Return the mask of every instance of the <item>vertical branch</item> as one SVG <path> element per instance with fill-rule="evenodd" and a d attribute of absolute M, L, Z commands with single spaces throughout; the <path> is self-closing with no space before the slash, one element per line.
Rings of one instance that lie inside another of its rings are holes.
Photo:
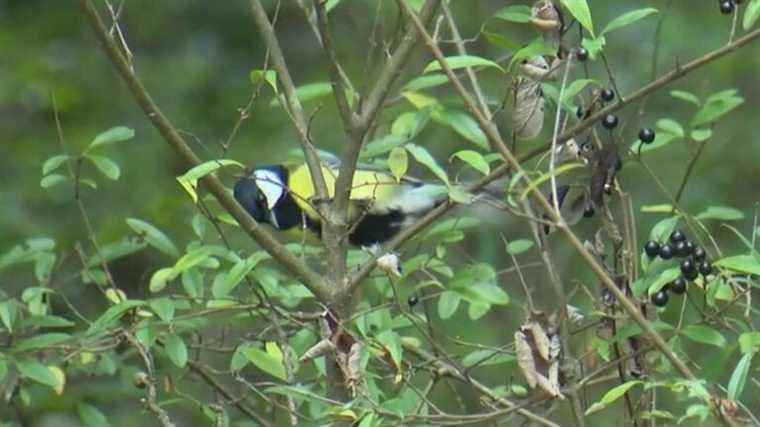
<path fill-rule="evenodd" d="M 104 52 L 123 80 L 137 103 L 164 139 L 189 166 L 199 165 L 201 161 L 177 130 L 156 104 L 139 79 L 131 69 L 129 63 L 120 50 L 113 37 L 109 36 L 103 22 L 94 6 L 90 0 L 80 0 L 80 6 L 86 16 L 95 35 L 102 45 Z M 332 288 L 323 277 L 293 255 L 269 233 L 265 230 L 241 207 L 216 176 L 208 175 L 200 180 L 220 204 L 238 223 L 243 231 L 255 241 L 285 268 L 300 278 L 304 284 L 314 293 L 318 300 L 327 302 Z"/>
<path fill-rule="evenodd" d="M 276 72 L 286 100 L 286 106 L 292 118 L 305 155 L 306 160 L 314 185 L 317 196 L 321 201 L 327 200 L 329 195 L 322 170 L 320 161 L 315 148 L 310 140 L 308 132 L 308 123 L 305 117 L 302 106 L 295 93 L 295 86 L 287 66 L 278 40 L 264 8 L 259 0 L 250 0 L 250 4 L 253 14 L 254 20 L 271 55 L 273 67 Z"/>

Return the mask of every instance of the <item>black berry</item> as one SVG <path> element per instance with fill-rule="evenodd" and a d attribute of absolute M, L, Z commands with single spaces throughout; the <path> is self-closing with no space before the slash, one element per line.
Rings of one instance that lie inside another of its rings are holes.
<path fill-rule="evenodd" d="M 648 144 L 654 141 L 656 135 L 654 131 L 650 128 L 645 128 L 641 129 L 638 136 L 640 141 L 645 144 Z"/>
<path fill-rule="evenodd" d="M 683 241 L 678 241 L 673 244 L 673 248 L 675 255 L 679 257 L 683 257 L 687 255 L 686 252 L 686 243 Z"/>
<path fill-rule="evenodd" d="M 696 267 L 697 267 L 694 261 L 691 257 L 685 259 L 681 262 L 680 269 L 684 276 L 688 278 L 691 275 L 696 271 Z"/>
<path fill-rule="evenodd" d="M 651 296 L 651 301 L 655 306 L 659 307 L 663 307 L 667 304 L 668 300 L 668 295 L 667 293 L 664 289 L 659 291 Z"/>
<path fill-rule="evenodd" d="M 618 126 L 618 118 L 616 115 L 612 114 L 607 114 L 602 121 L 602 123 L 603 127 L 609 130 L 611 130 Z"/>
<path fill-rule="evenodd" d="M 705 277 L 712 273 L 713 268 L 710 262 L 705 260 L 699 263 L 699 272 Z"/>
<path fill-rule="evenodd" d="M 686 291 L 687 283 L 686 279 L 683 277 L 679 277 L 667 285 L 668 292 L 669 291 L 679 295 L 683 294 Z"/>
<path fill-rule="evenodd" d="M 576 115 L 578 119 L 583 119 L 585 114 L 583 108 L 580 106 L 578 106 L 576 110 Z"/>
<path fill-rule="evenodd" d="M 684 241 L 685 247 L 685 251 L 683 256 L 693 255 L 695 249 L 695 245 L 688 239 Z"/>
<path fill-rule="evenodd" d="M 651 258 L 653 258 L 659 255 L 660 251 L 660 245 L 655 241 L 649 241 L 645 244 L 644 249 L 646 254 Z"/>
<path fill-rule="evenodd" d="M 701 246 L 697 246 L 693 251 L 693 255 L 695 260 L 700 262 L 705 260 L 706 258 L 706 254 L 705 250 Z"/>
<path fill-rule="evenodd" d="M 685 234 L 680 230 L 676 230 L 671 234 L 669 239 L 671 243 L 675 243 L 686 240 L 685 239 Z"/>
<path fill-rule="evenodd" d="M 612 101 L 615 97 L 615 94 L 613 90 L 609 89 L 603 89 L 600 94 L 602 100 L 606 102 Z"/>
<path fill-rule="evenodd" d="M 576 50 L 576 55 L 577 59 L 581 62 L 584 62 L 588 59 L 589 55 L 588 51 L 584 48 L 581 47 Z"/>
<path fill-rule="evenodd" d="M 672 247 L 669 244 L 665 243 L 660 246 L 659 253 L 660 257 L 665 260 L 671 259 L 674 255 Z"/>
<path fill-rule="evenodd" d="M 418 297 L 414 295 L 413 295 L 409 297 L 407 302 L 410 307 L 413 307 L 417 305 L 419 301 Z"/>
<path fill-rule="evenodd" d="M 720 9 L 721 13 L 726 14 L 730 14 L 733 12 L 734 8 L 734 3 L 730 0 L 725 0 L 720 3 Z"/>
<path fill-rule="evenodd" d="M 583 213 L 583 216 L 587 218 L 591 217 L 595 214 L 595 210 L 593 206 L 589 204 L 589 205 L 586 206 Z"/>

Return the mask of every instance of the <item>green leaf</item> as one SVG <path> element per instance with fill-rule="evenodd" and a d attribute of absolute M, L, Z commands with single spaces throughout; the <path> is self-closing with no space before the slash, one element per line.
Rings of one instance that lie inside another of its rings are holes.
<path fill-rule="evenodd" d="M 460 294 L 452 291 L 445 291 L 440 294 L 438 302 L 438 313 L 440 318 L 445 320 L 449 318 L 456 312 L 461 300 Z"/>
<path fill-rule="evenodd" d="M 176 272 L 171 268 L 162 268 L 153 273 L 149 282 L 149 288 L 150 292 L 154 293 L 159 292 L 165 288 L 168 284 L 168 283 L 176 278 Z"/>
<path fill-rule="evenodd" d="M 408 155 L 406 149 L 403 147 L 399 146 L 392 149 L 388 157 L 388 165 L 392 174 L 395 178 L 397 182 L 405 175 L 408 169 Z"/>
<path fill-rule="evenodd" d="M 87 264 L 88 269 L 101 265 L 102 262 L 109 262 L 126 256 L 134 253 L 146 247 L 148 245 L 144 242 L 140 242 L 135 239 L 124 238 L 124 239 L 101 246 L 100 251 L 90 258 Z"/>
<path fill-rule="evenodd" d="M 3 382 L 7 374 L 8 370 L 8 368 L 7 363 L 5 359 L 0 359 L 0 382 Z"/>
<path fill-rule="evenodd" d="M 51 157 L 47 159 L 43 165 L 42 170 L 42 174 L 46 175 L 53 171 L 59 167 L 69 159 L 69 155 L 62 154 L 60 155 L 56 155 Z"/>
<path fill-rule="evenodd" d="M 263 371 L 281 380 L 285 381 L 287 378 L 285 369 L 283 363 L 282 354 L 279 358 L 276 351 L 264 351 L 258 348 L 252 346 L 244 349 L 244 353 L 253 364 Z"/>
<path fill-rule="evenodd" d="M 668 133 L 664 132 L 660 132 L 656 134 L 655 140 L 652 143 L 646 144 L 637 139 L 631 146 L 631 151 L 635 153 L 641 152 L 645 152 L 661 148 L 666 146 L 672 142 L 678 139 L 675 135 Z"/>
<path fill-rule="evenodd" d="M 86 158 L 90 160 L 103 175 L 112 180 L 117 180 L 120 176 L 121 172 L 119 166 L 114 162 L 105 156 L 93 155 L 87 154 Z"/>
<path fill-rule="evenodd" d="M 754 25 L 760 15 L 760 0 L 752 0 L 746 7 L 743 19 L 743 29 L 748 30 Z"/>
<path fill-rule="evenodd" d="M 7 300 L 0 303 L 0 320 L 8 331 L 9 332 L 13 332 L 13 327 L 16 319 L 17 313 L 16 307 L 13 300 Z"/>
<path fill-rule="evenodd" d="M 680 90 L 672 90 L 669 94 L 673 97 L 696 105 L 697 106 L 701 106 L 701 102 L 699 98 L 695 95 L 689 92 Z"/>
<path fill-rule="evenodd" d="M 448 67 L 453 70 L 468 67 L 491 67 L 500 70 L 503 74 L 505 71 L 500 65 L 488 59 L 477 56 L 469 55 L 461 55 L 457 56 L 445 57 Z M 439 71 L 442 69 L 440 64 L 436 59 L 427 65 L 423 71 L 423 73 L 427 73 L 435 71 Z"/>
<path fill-rule="evenodd" d="M 593 37 L 594 35 L 594 29 L 590 10 L 586 0 L 562 0 L 562 3 L 575 18 Z"/>
<path fill-rule="evenodd" d="M 489 149 L 488 139 L 475 120 L 468 114 L 460 111 L 448 110 L 437 111 L 432 114 L 432 118 L 437 122 L 444 124 L 452 128 L 458 134 L 467 140 L 474 143 L 484 149 Z"/>
<path fill-rule="evenodd" d="M 222 276 L 222 280 L 218 286 L 214 287 L 213 291 L 215 298 L 222 298 L 228 296 L 235 288 L 257 265 L 262 260 L 269 258 L 269 255 L 263 251 L 258 251 L 247 258 L 236 263 L 230 270 L 230 271 Z"/>
<path fill-rule="evenodd" d="M 203 296 L 204 287 L 203 274 L 199 269 L 191 268 L 182 272 L 181 277 L 182 286 L 186 293 L 192 298 L 202 298 Z"/>
<path fill-rule="evenodd" d="M 503 8 L 496 12 L 491 18 L 494 18 L 511 22 L 522 23 L 526 23 L 531 22 L 532 18 L 532 14 L 530 6 L 525 5 L 514 5 L 507 7 Z"/>
<path fill-rule="evenodd" d="M 106 327 L 120 318 L 128 311 L 138 307 L 144 306 L 146 302 L 139 300 L 128 300 L 112 306 L 111 306 L 94 322 L 90 326 L 86 332 L 89 334 L 96 332 Z"/>
<path fill-rule="evenodd" d="M 546 43 L 543 38 L 540 37 L 535 39 L 530 43 L 516 52 L 515 52 L 510 61 L 509 67 L 511 70 L 514 65 L 519 63 L 525 59 L 532 58 L 538 55 L 547 55 L 556 54 L 556 49 Z"/>
<path fill-rule="evenodd" d="M 24 325 L 30 327 L 53 328 L 63 328 L 75 326 L 75 323 L 69 320 L 62 317 L 51 315 L 46 315 L 42 316 L 33 316 L 23 320 Z M 0 315 L 3 313 L 0 311 Z"/>
<path fill-rule="evenodd" d="M 727 257 L 714 262 L 713 265 L 719 267 L 735 271 L 757 275 L 760 275 L 760 263 L 757 258 L 751 255 L 736 255 L 738 256 Z"/>
<path fill-rule="evenodd" d="M 505 37 L 501 34 L 494 32 L 484 30 L 482 33 L 485 37 L 488 42 L 495 46 L 511 51 L 516 51 L 520 49 L 520 45 Z"/>
<path fill-rule="evenodd" d="M 716 330 L 707 326 L 691 324 L 684 328 L 680 333 L 694 341 L 701 343 L 718 347 L 723 347 L 727 345 L 726 339 Z"/>
<path fill-rule="evenodd" d="M 414 144 L 408 144 L 404 147 L 412 154 L 416 161 L 424 165 L 448 186 L 449 184 L 449 180 L 445 171 L 440 167 L 436 161 L 425 148 Z"/>
<path fill-rule="evenodd" d="M 328 82 L 320 82 L 316 83 L 311 83 L 300 86 L 295 89 L 296 98 L 302 103 L 304 103 L 324 97 L 328 95 L 332 94 L 332 85 Z M 272 107 L 281 105 L 280 104 L 277 97 L 270 102 L 269 106 Z"/>
<path fill-rule="evenodd" d="M 403 350 L 400 336 L 392 330 L 385 330 L 374 338 L 387 349 L 396 366 L 402 366 Z"/>
<path fill-rule="evenodd" d="M 728 385 L 728 398 L 735 401 L 739 399 L 743 391 L 750 368 L 752 359 L 755 353 L 751 352 L 744 354 L 737 364 L 730 378 Z"/>
<path fill-rule="evenodd" d="M 707 209 L 697 215 L 696 218 L 700 220 L 710 219 L 714 219 L 726 221 L 730 221 L 741 220 L 745 218 L 745 216 L 743 212 L 737 209 L 731 207 L 721 206 L 709 206 Z"/>
<path fill-rule="evenodd" d="M 450 160 L 455 157 L 463 161 L 476 170 L 480 172 L 484 175 L 488 175 L 490 172 L 490 167 L 488 163 L 481 154 L 475 151 L 471 150 L 462 150 L 455 153 L 451 156 Z"/>
<path fill-rule="evenodd" d="M 154 312 L 164 321 L 171 321 L 174 317 L 175 310 L 175 306 L 171 299 L 165 297 L 150 301 L 149 305 Z"/>
<path fill-rule="evenodd" d="M 273 70 L 262 70 L 256 69 L 251 71 L 250 75 L 250 79 L 253 85 L 257 85 L 263 80 L 272 88 L 275 93 L 278 93 L 277 80 L 276 72 Z"/>
<path fill-rule="evenodd" d="M 510 301 L 509 295 L 503 289 L 496 285 L 483 283 L 470 288 L 473 292 L 479 295 L 480 299 L 489 303 L 487 304 L 504 305 L 508 305 Z"/>
<path fill-rule="evenodd" d="M 520 196 L 521 200 L 524 200 L 528 195 L 532 191 L 551 179 L 552 174 L 548 171 L 529 183 L 523 190 Z M 571 171 L 575 169 L 586 168 L 585 164 L 578 162 L 573 162 L 571 163 L 566 163 L 559 167 L 555 168 L 554 173 L 555 176 L 559 176 L 563 174 Z"/>
<path fill-rule="evenodd" d="M 54 186 L 60 183 L 68 180 L 68 178 L 62 175 L 58 174 L 51 174 L 43 177 L 40 182 L 40 186 L 43 188 L 49 188 Z"/>
<path fill-rule="evenodd" d="M 657 278 L 648 286 L 648 295 L 651 296 L 661 290 L 664 286 L 673 281 L 681 275 L 680 267 L 675 267 L 662 271 Z"/>
<path fill-rule="evenodd" d="M 600 401 L 593 404 L 586 410 L 585 415 L 589 415 L 605 408 L 627 393 L 632 387 L 643 383 L 642 381 L 636 380 L 632 380 L 616 386 L 607 391 Z"/>
<path fill-rule="evenodd" d="M 126 221 L 127 225 L 131 228 L 152 247 L 168 255 L 176 258 L 179 257 L 179 252 L 176 246 L 166 234 L 151 224 L 135 218 L 128 218 Z"/>
<path fill-rule="evenodd" d="M 13 350 L 17 352 L 47 348 L 54 345 L 65 341 L 71 338 L 71 335 L 66 333 L 43 333 L 45 334 L 36 335 L 20 340 L 14 345 Z"/>
<path fill-rule="evenodd" d="M 463 357 L 461 362 L 465 367 L 480 366 L 490 366 L 513 362 L 517 359 L 514 355 L 497 351 L 489 350 L 476 350 Z"/>
<path fill-rule="evenodd" d="M 652 229 L 650 233 L 650 240 L 658 241 L 663 242 L 667 240 L 672 232 L 674 231 L 679 221 L 679 217 L 677 215 L 672 217 L 666 218 L 658 222 Z"/>
<path fill-rule="evenodd" d="M 714 94 L 705 101 L 704 106 L 696 113 L 691 122 L 692 127 L 698 127 L 702 125 L 714 122 L 721 117 L 734 109 L 744 103 L 744 99 L 736 94 L 736 90 L 731 89 Z"/>
<path fill-rule="evenodd" d="M 760 347 L 760 332 L 756 331 L 750 332 L 745 332 L 740 335 L 738 340 L 741 352 L 745 354 L 753 352 Z"/>
<path fill-rule="evenodd" d="M 393 136 L 402 138 L 401 143 L 405 142 L 409 139 L 413 138 L 423 130 L 429 121 L 432 110 L 429 108 L 425 108 L 415 112 L 407 112 L 400 115 L 396 118 L 391 126 L 391 133 Z M 409 94 L 411 92 L 405 92 L 405 94 Z"/>
<path fill-rule="evenodd" d="M 659 11 L 654 8 L 641 8 L 643 9 L 634 10 L 623 14 L 614 19 L 609 23 L 607 25 L 601 33 L 602 36 L 607 33 L 631 24 L 651 14 L 657 13 Z"/>
<path fill-rule="evenodd" d="M 210 174 L 223 167 L 233 165 L 245 170 L 245 166 L 241 163 L 234 160 L 226 159 L 219 159 L 205 162 L 194 167 L 189 170 L 184 174 L 176 178 L 179 183 L 190 195 L 193 201 L 197 203 L 197 194 L 195 189 L 197 188 L 197 181 L 203 177 Z"/>
<path fill-rule="evenodd" d="M 656 122 L 656 126 L 663 131 L 682 138 L 685 136 L 684 130 L 682 126 L 676 121 L 672 119 L 667 118 L 665 119 L 661 119 Z"/>
<path fill-rule="evenodd" d="M 89 427 L 108 427 L 110 424 L 105 415 L 98 409 L 94 406 L 83 402 L 77 403 L 77 412 L 83 424 Z"/>
<path fill-rule="evenodd" d="M 411 80 L 404 85 L 401 91 L 416 91 L 420 90 L 427 89 L 439 86 L 448 82 L 448 77 L 443 74 L 433 74 L 429 75 L 424 75 Z"/>
<path fill-rule="evenodd" d="M 517 255 L 525 252 L 531 248 L 535 244 L 532 240 L 521 239 L 519 240 L 515 240 L 507 243 L 506 248 L 506 252 L 512 255 Z"/>
<path fill-rule="evenodd" d="M 86 151 L 90 151 L 90 150 L 100 146 L 128 140 L 133 138 L 135 134 L 134 130 L 123 126 L 117 126 L 106 131 L 96 136 L 94 140 L 90 144 Z"/>
<path fill-rule="evenodd" d="M 174 365 L 180 368 L 184 368 L 187 362 L 188 357 L 187 348 L 184 342 L 180 336 L 176 334 L 167 335 L 164 345 L 165 350 L 168 357 Z"/>
<path fill-rule="evenodd" d="M 698 142 L 702 142 L 707 140 L 711 138 L 714 132 L 710 129 L 696 129 L 691 132 L 690 136 L 694 141 Z"/>
<path fill-rule="evenodd" d="M 581 44 L 588 52 L 591 59 L 595 60 L 597 56 L 602 52 L 604 47 L 606 44 L 606 39 L 602 34 L 598 38 L 594 38 L 590 39 L 584 37 Z"/>
<path fill-rule="evenodd" d="M 598 84 L 595 80 L 591 79 L 579 79 L 574 81 L 565 88 L 562 97 L 561 103 L 564 104 L 571 102 L 573 98 L 590 84 Z M 575 111 L 573 108 L 573 112 Z"/>
<path fill-rule="evenodd" d="M 35 359 L 27 358 L 16 360 L 15 365 L 21 376 L 51 387 L 54 388 L 61 385 L 59 378 L 46 366 Z"/>

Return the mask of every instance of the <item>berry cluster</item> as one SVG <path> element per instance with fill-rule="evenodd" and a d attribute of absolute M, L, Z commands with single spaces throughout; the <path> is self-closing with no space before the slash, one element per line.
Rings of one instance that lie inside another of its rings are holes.
<path fill-rule="evenodd" d="M 670 236 L 667 242 L 661 244 L 655 241 L 649 241 L 645 244 L 644 249 L 645 253 L 651 258 L 659 257 L 665 260 L 668 260 L 674 257 L 683 258 L 680 264 L 681 276 L 669 283 L 662 289 L 650 297 L 653 304 L 659 307 L 665 306 L 668 301 L 668 292 L 672 292 L 679 295 L 685 293 L 688 282 L 693 281 L 701 274 L 705 278 L 712 273 L 712 265 L 708 259 L 705 251 L 702 247 L 693 245 L 695 244 L 687 239 L 684 233 L 680 230 L 676 230 Z"/>

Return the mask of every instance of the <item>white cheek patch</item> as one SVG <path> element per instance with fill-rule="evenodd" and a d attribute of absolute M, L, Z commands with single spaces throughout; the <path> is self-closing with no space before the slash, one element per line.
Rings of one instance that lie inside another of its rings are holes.
<path fill-rule="evenodd" d="M 273 208 L 285 193 L 285 187 L 279 176 L 273 172 L 268 170 L 256 170 L 253 174 L 256 184 L 265 197 L 267 204 L 267 208 L 271 211 Z"/>

